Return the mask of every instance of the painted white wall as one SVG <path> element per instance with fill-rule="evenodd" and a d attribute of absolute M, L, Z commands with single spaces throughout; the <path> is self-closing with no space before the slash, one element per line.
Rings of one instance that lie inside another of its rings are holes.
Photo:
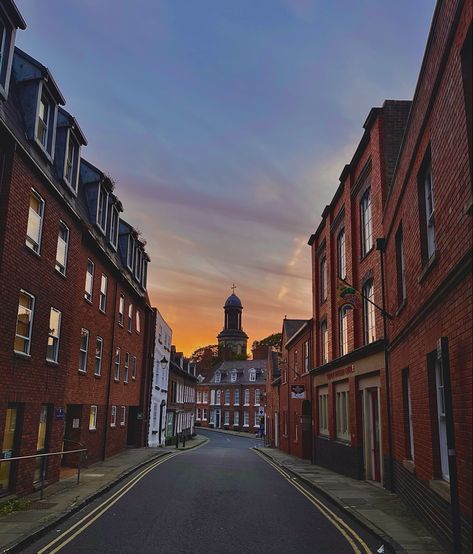
<path fill-rule="evenodd" d="M 148 445 L 152 447 L 163 446 L 165 442 L 166 412 L 167 393 L 169 376 L 169 362 L 171 354 L 172 334 L 172 330 L 161 315 L 157 310 L 153 376 L 150 411 L 148 441 Z M 164 357 L 167 361 L 167 366 L 163 369 L 161 365 L 161 361 Z M 164 404 L 164 406 L 161 413 L 161 405 Z M 159 428 L 161 420 L 161 434 Z"/>

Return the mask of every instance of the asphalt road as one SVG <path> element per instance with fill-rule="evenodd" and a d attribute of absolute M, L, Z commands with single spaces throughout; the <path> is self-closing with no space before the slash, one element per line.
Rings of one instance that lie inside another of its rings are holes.
<path fill-rule="evenodd" d="M 333 507 L 329 505 L 330 513 L 318 504 L 328 505 L 326 500 L 303 488 L 299 489 L 250 448 L 255 445 L 255 440 L 220 433 L 200 431 L 211 439 L 205 446 L 178 454 L 147 468 L 141 477 L 139 472 L 117 487 L 67 520 L 62 526 L 25 550 L 29 553 L 51 554 L 55 552 L 68 553 L 206 553 L 281 553 L 285 554 L 375 552 L 380 545 L 378 541 Z"/>

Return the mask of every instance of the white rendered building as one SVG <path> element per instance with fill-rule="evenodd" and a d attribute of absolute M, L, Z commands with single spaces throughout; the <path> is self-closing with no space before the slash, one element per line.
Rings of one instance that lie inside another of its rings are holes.
<path fill-rule="evenodd" d="M 165 444 L 166 411 L 167 393 L 169 376 L 169 366 L 171 354 L 172 335 L 172 331 L 158 310 L 157 309 L 153 377 L 150 410 L 150 422 L 148 440 L 148 445 L 151 447 L 161 446 Z"/>

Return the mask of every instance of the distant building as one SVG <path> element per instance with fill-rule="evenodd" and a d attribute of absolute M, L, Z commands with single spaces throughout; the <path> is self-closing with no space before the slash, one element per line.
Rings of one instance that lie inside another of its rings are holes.
<path fill-rule="evenodd" d="M 217 337 L 218 341 L 219 351 L 224 359 L 228 359 L 235 355 L 245 357 L 247 354 L 247 349 L 248 335 L 243 331 L 242 324 L 242 313 L 243 307 L 239 297 L 232 293 L 227 299 L 224 306 L 224 327 Z"/>
<path fill-rule="evenodd" d="M 172 330 L 161 315 L 159 311 L 156 312 L 156 327 L 153 378 L 151 392 L 151 397 L 148 440 L 148 445 L 153 447 L 165 445 L 166 417 L 167 395 L 168 391 L 169 373 L 169 368 L 171 361 Z"/>

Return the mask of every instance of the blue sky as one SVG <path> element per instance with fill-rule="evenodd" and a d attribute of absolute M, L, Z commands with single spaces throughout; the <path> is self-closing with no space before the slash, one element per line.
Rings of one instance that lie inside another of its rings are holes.
<path fill-rule="evenodd" d="M 29 28 L 17 34 L 17 44 L 49 68 L 67 100 L 66 108 L 77 118 L 89 141 L 82 155 L 114 177 L 127 219 L 143 232 L 152 261 L 149 288 L 151 298 L 173 327 L 175 344 L 189 353 L 195 347 L 213 342 L 223 323 L 222 306 L 234 281 L 244 306 L 244 326 L 252 341 L 280 329 L 282 318 L 311 316 L 310 252 L 306 242 L 335 191 L 342 168 L 349 161 L 362 134 L 362 125 L 371 107 L 381 105 L 384 99 L 412 99 L 435 5 L 434 0 L 251 0 L 97 0 L 16 0 Z"/>

